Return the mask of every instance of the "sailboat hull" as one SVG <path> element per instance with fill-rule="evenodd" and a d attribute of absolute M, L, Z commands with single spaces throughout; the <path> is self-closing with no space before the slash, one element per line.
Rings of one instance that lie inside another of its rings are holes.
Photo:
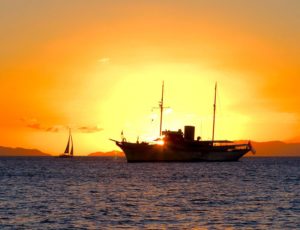
<path fill-rule="evenodd" d="M 66 154 L 62 154 L 57 157 L 61 158 L 73 158 L 73 155 Z"/>
<path fill-rule="evenodd" d="M 142 143 L 141 144 L 124 142 L 116 142 L 117 145 L 122 149 L 125 154 L 126 158 L 128 162 L 214 162 L 237 161 L 248 152 L 251 150 L 246 146 L 243 148 L 222 148 L 215 146 L 208 146 L 197 148 L 192 149 L 188 147 L 177 149 L 173 147 L 168 146 L 154 145 L 150 145 Z"/>

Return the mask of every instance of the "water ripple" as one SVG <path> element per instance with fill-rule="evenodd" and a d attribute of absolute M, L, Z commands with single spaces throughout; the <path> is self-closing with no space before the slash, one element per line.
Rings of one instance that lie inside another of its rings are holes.
<path fill-rule="evenodd" d="M 134 228 L 149 229 L 190 229 L 195 228 L 222 229 L 226 228 L 233 229 L 295 229 L 300 228 L 300 193 L 300 158 L 277 158 L 243 159 L 239 162 L 227 163 L 157 163 L 127 164 L 123 159 L 97 158 L 60 159 L 56 158 L 0 158 L 0 229 L 130 229 Z"/>

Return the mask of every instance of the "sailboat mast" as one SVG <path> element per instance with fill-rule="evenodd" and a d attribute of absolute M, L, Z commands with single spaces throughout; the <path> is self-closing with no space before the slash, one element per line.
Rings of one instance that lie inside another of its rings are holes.
<path fill-rule="evenodd" d="M 160 127 L 159 136 L 163 135 L 162 134 L 162 124 L 163 114 L 164 104 L 163 106 L 164 100 L 164 80 L 162 83 L 162 95 L 161 100 L 159 104 L 160 110 Z"/>
<path fill-rule="evenodd" d="M 74 146 L 73 143 L 73 139 L 71 133 L 70 133 L 71 147 L 70 155 L 73 156 L 74 147 L 73 149 Z"/>
<path fill-rule="evenodd" d="M 217 81 L 215 84 L 215 91 L 214 98 L 213 113 L 213 123 L 212 138 L 212 144 L 214 141 L 215 127 L 215 121 L 216 107 L 216 101 L 217 87 Z"/>
<path fill-rule="evenodd" d="M 69 135 L 67 145 L 65 150 L 64 153 L 69 153 L 69 148 L 70 144 L 71 132 L 69 128 Z"/>

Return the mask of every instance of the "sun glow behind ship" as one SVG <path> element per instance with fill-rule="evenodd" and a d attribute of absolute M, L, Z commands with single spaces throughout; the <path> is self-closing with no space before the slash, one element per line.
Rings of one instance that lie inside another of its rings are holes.
<path fill-rule="evenodd" d="M 165 144 L 164 140 L 160 140 L 156 141 L 157 144 L 163 146 Z"/>

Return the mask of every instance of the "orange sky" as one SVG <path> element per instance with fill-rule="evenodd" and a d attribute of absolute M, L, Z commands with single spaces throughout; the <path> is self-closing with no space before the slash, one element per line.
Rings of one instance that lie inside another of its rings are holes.
<path fill-rule="evenodd" d="M 68 133 L 66 127 L 72 127 L 76 153 L 82 155 L 96 151 L 107 151 L 117 148 L 107 139 L 118 138 L 122 129 L 129 140 L 147 139 L 158 134 L 157 110 L 152 110 L 160 99 L 161 81 L 165 81 L 166 94 L 165 103 L 173 109 L 165 113 L 164 128 L 177 130 L 185 125 L 197 125 L 196 134 L 206 139 L 211 139 L 213 91 L 215 81 L 219 84 L 216 129 L 216 139 L 238 139 L 300 141 L 300 93 L 298 89 L 300 81 L 300 4 L 299 0 L 229 1 L 214 0 L 210 1 L 193 0 L 177 1 L 154 1 L 38 0 L 2 0 L 0 4 L 0 92 L 1 98 L 0 145 L 33 148 L 56 154 L 64 150 Z"/>

